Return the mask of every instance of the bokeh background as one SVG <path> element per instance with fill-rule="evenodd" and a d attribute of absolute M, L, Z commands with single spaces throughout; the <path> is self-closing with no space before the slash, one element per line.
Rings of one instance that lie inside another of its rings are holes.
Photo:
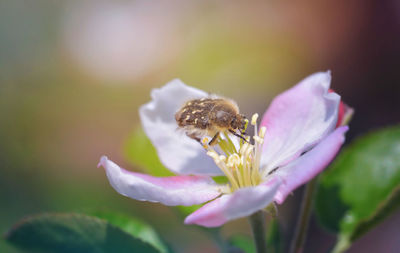
<path fill-rule="evenodd" d="M 13 224 L 23 217 L 34 213 L 77 211 L 89 208 L 106 208 L 139 217 L 156 227 L 162 237 L 179 252 L 218 252 L 217 248 L 200 228 L 183 225 L 183 219 L 168 207 L 131 200 L 117 194 L 109 185 L 103 169 L 95 168 L 100 156 L 105 154 L 120 164 L 133 170 L 141 170 L 128 162 L 126 146 L 131 134 L 139 127 L 138 107 L 149 100 L 149 91 L 177 77 L 190 85 L 235 99 L 245 114 L 250 115 L 255 112 L 262 114 L 273 97 L 313 72 L 331 70 L 333 78 L 332 86 L 356 111 L 347 140 L 373 129 L 399 123 L 400 114 L 400 2 L 395 0 L 311 1 L 127 1 L 41 1 L 1 0 L 0 7 L 0 233 L 4 233 Z M 400 214 L 396 213 L 357 242 L 349 252 L 400 252 Z M 291 237 L 302 190 L 297 190 L 279 210 L 285 242 Z M 334 243 L 334 236 L 319 228 L 313 218 L 305 252 L 326 252 Z M 243 219 L 227 224 L 222 230 L 224 238 L 236 233 L 250 233 L 247 221 Z M 0 252 L 19 252 L 13 248 L 0 241 Z"/>

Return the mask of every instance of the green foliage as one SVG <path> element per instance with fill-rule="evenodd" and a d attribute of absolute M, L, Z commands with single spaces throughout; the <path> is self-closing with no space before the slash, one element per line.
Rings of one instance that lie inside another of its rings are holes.
<path fill-rule="evenodd" d="M 163 246 L 153 230 L 143 223 L 137 220 L 129 219 L 126 217 L 109 214 L 97 214 L 101 218 L 75 213 L 70 213 L 66 214 L 43 214 L 26 218 L 18 223 L 6 234 L 5 238 L 9 243 L 31 252 L 90 253 L 123 252 L 135 252 L 154 253 L 167 252 L 165 246 Z M 110 222 L 104 219 L 104 218 L 112 220 Z"/>
<path fill-rule="evenodd" d="M 139 126 L 132 134 L 129 138 L 125 146 L 125 156 L 128 161 L 144 170 L 146 172 L 154 176 L 170 176 L 174 174 L 164 167 L 159 160 L 157 153 L 151 142 L 146 135 L 143 130 Z"/>
<path fill-rule="evenodd" d="M 249 237 L 244 235 L 235 235 L 230 238 L 229 241 L 230 248 L 228 250 L 229 253 L 255 253 L 256 251 L 256 249 L 252 238 Z"/>
<path fill-rule="evenodd" d="M 105 220 L 111 224 L 119 228 L 132 236 L 150 244 L 160 251 L 158 252 L 164 253 L 168 252 L 167 248 L 163 243 L 156 232 L 151 226 L 136 218 L 125 215 L 119 213 L 115 213 L 108 211 L 98 211 L 89 213 L 91 215 Z"/>
<path fill-rule="evenodd" d="M 201 204 L 197 204 L 199 205 L 185 206 L 177 206 L 173 209 L 178 211 L 178 215 L 182 218 L 186 217 L 187 216 L 192 213 L 198 209 L 203 205 Z"/>
<path fill-rule="evenodd" d="M 339 234 L 339 239 L 334 252 L 342 252 L 350 247 L 351 243 L 372 228 L 397 208 L 400 204 L 400 127 L 396 126 L 368 134 L 358 139 L 342 152 L 334 164 L 321 177 L 319 189 L 316 196 L 316 209 L 317 215 L 322 224 L 329 229 Z"/>
<path fill-rule="evenodd" d="M 214 181 L 218 184 L 228 184 L 229 181 L 228 180 L 226 176 L 216 176 L 212 177 Z"/>

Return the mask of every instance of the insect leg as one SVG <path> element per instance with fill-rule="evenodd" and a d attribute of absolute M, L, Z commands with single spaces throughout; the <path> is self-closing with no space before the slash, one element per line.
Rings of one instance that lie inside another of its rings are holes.
<path fill-rule="evenodd" d="M 211 146 L 215 144 L 217 143 L 215 143 L 217 139 L 219 136 L 219 132 L 217 132 L 208 144 Z"/>
<path fill-rule="evenodd" d="M 201 141 L 201 139 L 194 134 L 190 134 L 186 133 L 187 136 L 195 140 L 201 144 L 202 144 Z"/>
<path fill-rule="evenodd" d="M 249 143 L 244 136 L 241 135 L 236 133 L 236 132 L 230 129 L 229 128 L 229 132 L 238 137 L 242 139 L 246 142 Z"/>

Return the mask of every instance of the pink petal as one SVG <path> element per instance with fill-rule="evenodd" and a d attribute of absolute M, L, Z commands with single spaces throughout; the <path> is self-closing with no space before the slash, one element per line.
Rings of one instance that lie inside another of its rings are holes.
<path fill-rule="evenodd" d="M 208 97 L 207 93 L 203 91 L 186 85 L 177 78 L 158 89 L 153 89 L 151 93 L 152 100 L 148 103 L 143 105 L 139 110 L 142 125 L 145 132 L 156 149 L 161 162 L 170 170 L 178 174 L 185 174 L 222 175 L 221 171 L 215 164 L 212 158 L 206 155 L 206 151 L 199 143 L 185 135 L 183 131 L 178 131 L 178 126 L 175 119 L 175 114 L 186 101 L 197 98 Z"/>
<path fill-rule="evenodd" d="M 354 113 L 354 109 L 352 108 L 342 101 L 340 101 L 340 103 L 338 111 L 338 118 L 337 122 L 336 127 L 347 125 L 351 118 Z M 334 90 L 333 89 L 329 89 L 329 92 L 334 92 Z"/>
<path fill-rule="evenodd" d="M 195 224 L 207 227 L 215 227 L 220 226 L 228 221 L 242 217 L 248 216 L 265 207 L 272 202 L 280 183 L 280 179 L 276 178 L 255 187 L 242 188 L 237 190 L 233 193 L 228 195 L 224 195 L 217 199 L 211 202 L 206 204 L 202 207 L 188 216 L 185 220 L 185 224 Z"/>
<path fill-rule="evenodd" d="M 332 133 L 311 150 L 299 158 L 285 166 L 278 169 L 273 175 L 278 176 L 283 180 L 275 197 L 275 201 L 281 205 L 287 196 L 298 187 L 306 183 L 313 178 L 325 168 L 327 167 L 337 154 L 345 139 L 344 135 L 348 129 L 347 125 L 338 128 Z"/>
<path fill-rule="evenodd" d="M 350 107 L 346 104 L 342 102 L 340 102 L 339 110 L 338 119 L 336 126 L 337 127 L 342 126 L 348 124 L 354 113 L 354 109 Z"/>
<path fill-rule="evenodd" d="M 261 124 L 267 128 L 264 143 L 261 165 L 266 166 L 266 170 L 270 171 L 275 168 L 286 164 L 297 157 L 302 153 L 308 150 L 331 132 L 336 126 L 340 96 L 333 92 L 329 92 L 329 88 L 331 79 L 330 72 L 319 72 L 308 77 L 292 88 L 275 98 L 264 115 Z"/>
<path fill-rule="evenodd" d="M 163 204 L 172 206 L 177 205 L 183 205 L 188 206 L 203 203 L 213 199 L 220 195 L 219 187 L 214 182 L 211 178 L 204 176 L 176 176 L 159 178 L 139 173 L 127 171 L 121 168 L 105 156 L 100 159 L 98 166 L 102 166 L 106 169 L 106 173 L 110 183 L 117 192 L 125 196 L 142 201 L 159 202 Z"/>

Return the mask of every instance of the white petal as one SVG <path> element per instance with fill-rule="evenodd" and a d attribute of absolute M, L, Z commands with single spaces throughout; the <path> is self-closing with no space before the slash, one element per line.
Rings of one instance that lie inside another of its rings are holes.
<path fill-rule="evenodd" d="M 264 141 L 263 152 L 261 163 L 267 171 L 286 164 L 311 148 L 331 132 L 335 127 L 337 120 L 340 96 L 333 92 L 329 92 L 329 89 L 331 77 L 329 72 L 319 72 L 308 77 L 292 88 L 275 98 L 266 112 L 263 118 L 261 125 L 266 127 L 266 132 Z"/>
<path fill-rule="evenodd" d="M 124 170 L 105 156 L 102 156 L 98 166 L 102 165 L 105 169 L 110 183 L 116 191 L 122 195 L 138 200 L 154 202 L 159 202 L 165 205 L 175 206 L 176 205 L 183 205 L 187 206 L 204 203 L 217 197 L 220 193 L 219 186 L 210 178 L 206 176 L 176 176 L 159 178 L 144 174 Z"/>
<path fill-rule="evenodd" d="M 151 94 L 152 101 L 142 106 L 139 111 L 142 124 L 145 132 L 157 150 L 160 160 L 167 168 L 176 173 L 181 174 L 198 174 L 221 175 L 222 173 L 211 158 L 206 155 L 206 152 L 200 144 L 188 137 L 181 131 L 176 130 L 178 127 L 174 115 L 186 101 L 193 99 L 209 96 L 206 92 L 200 90 L 192 87 L 187 86 L 179 80 L 175 79 L 159 89 L 154 89 Z"/>

